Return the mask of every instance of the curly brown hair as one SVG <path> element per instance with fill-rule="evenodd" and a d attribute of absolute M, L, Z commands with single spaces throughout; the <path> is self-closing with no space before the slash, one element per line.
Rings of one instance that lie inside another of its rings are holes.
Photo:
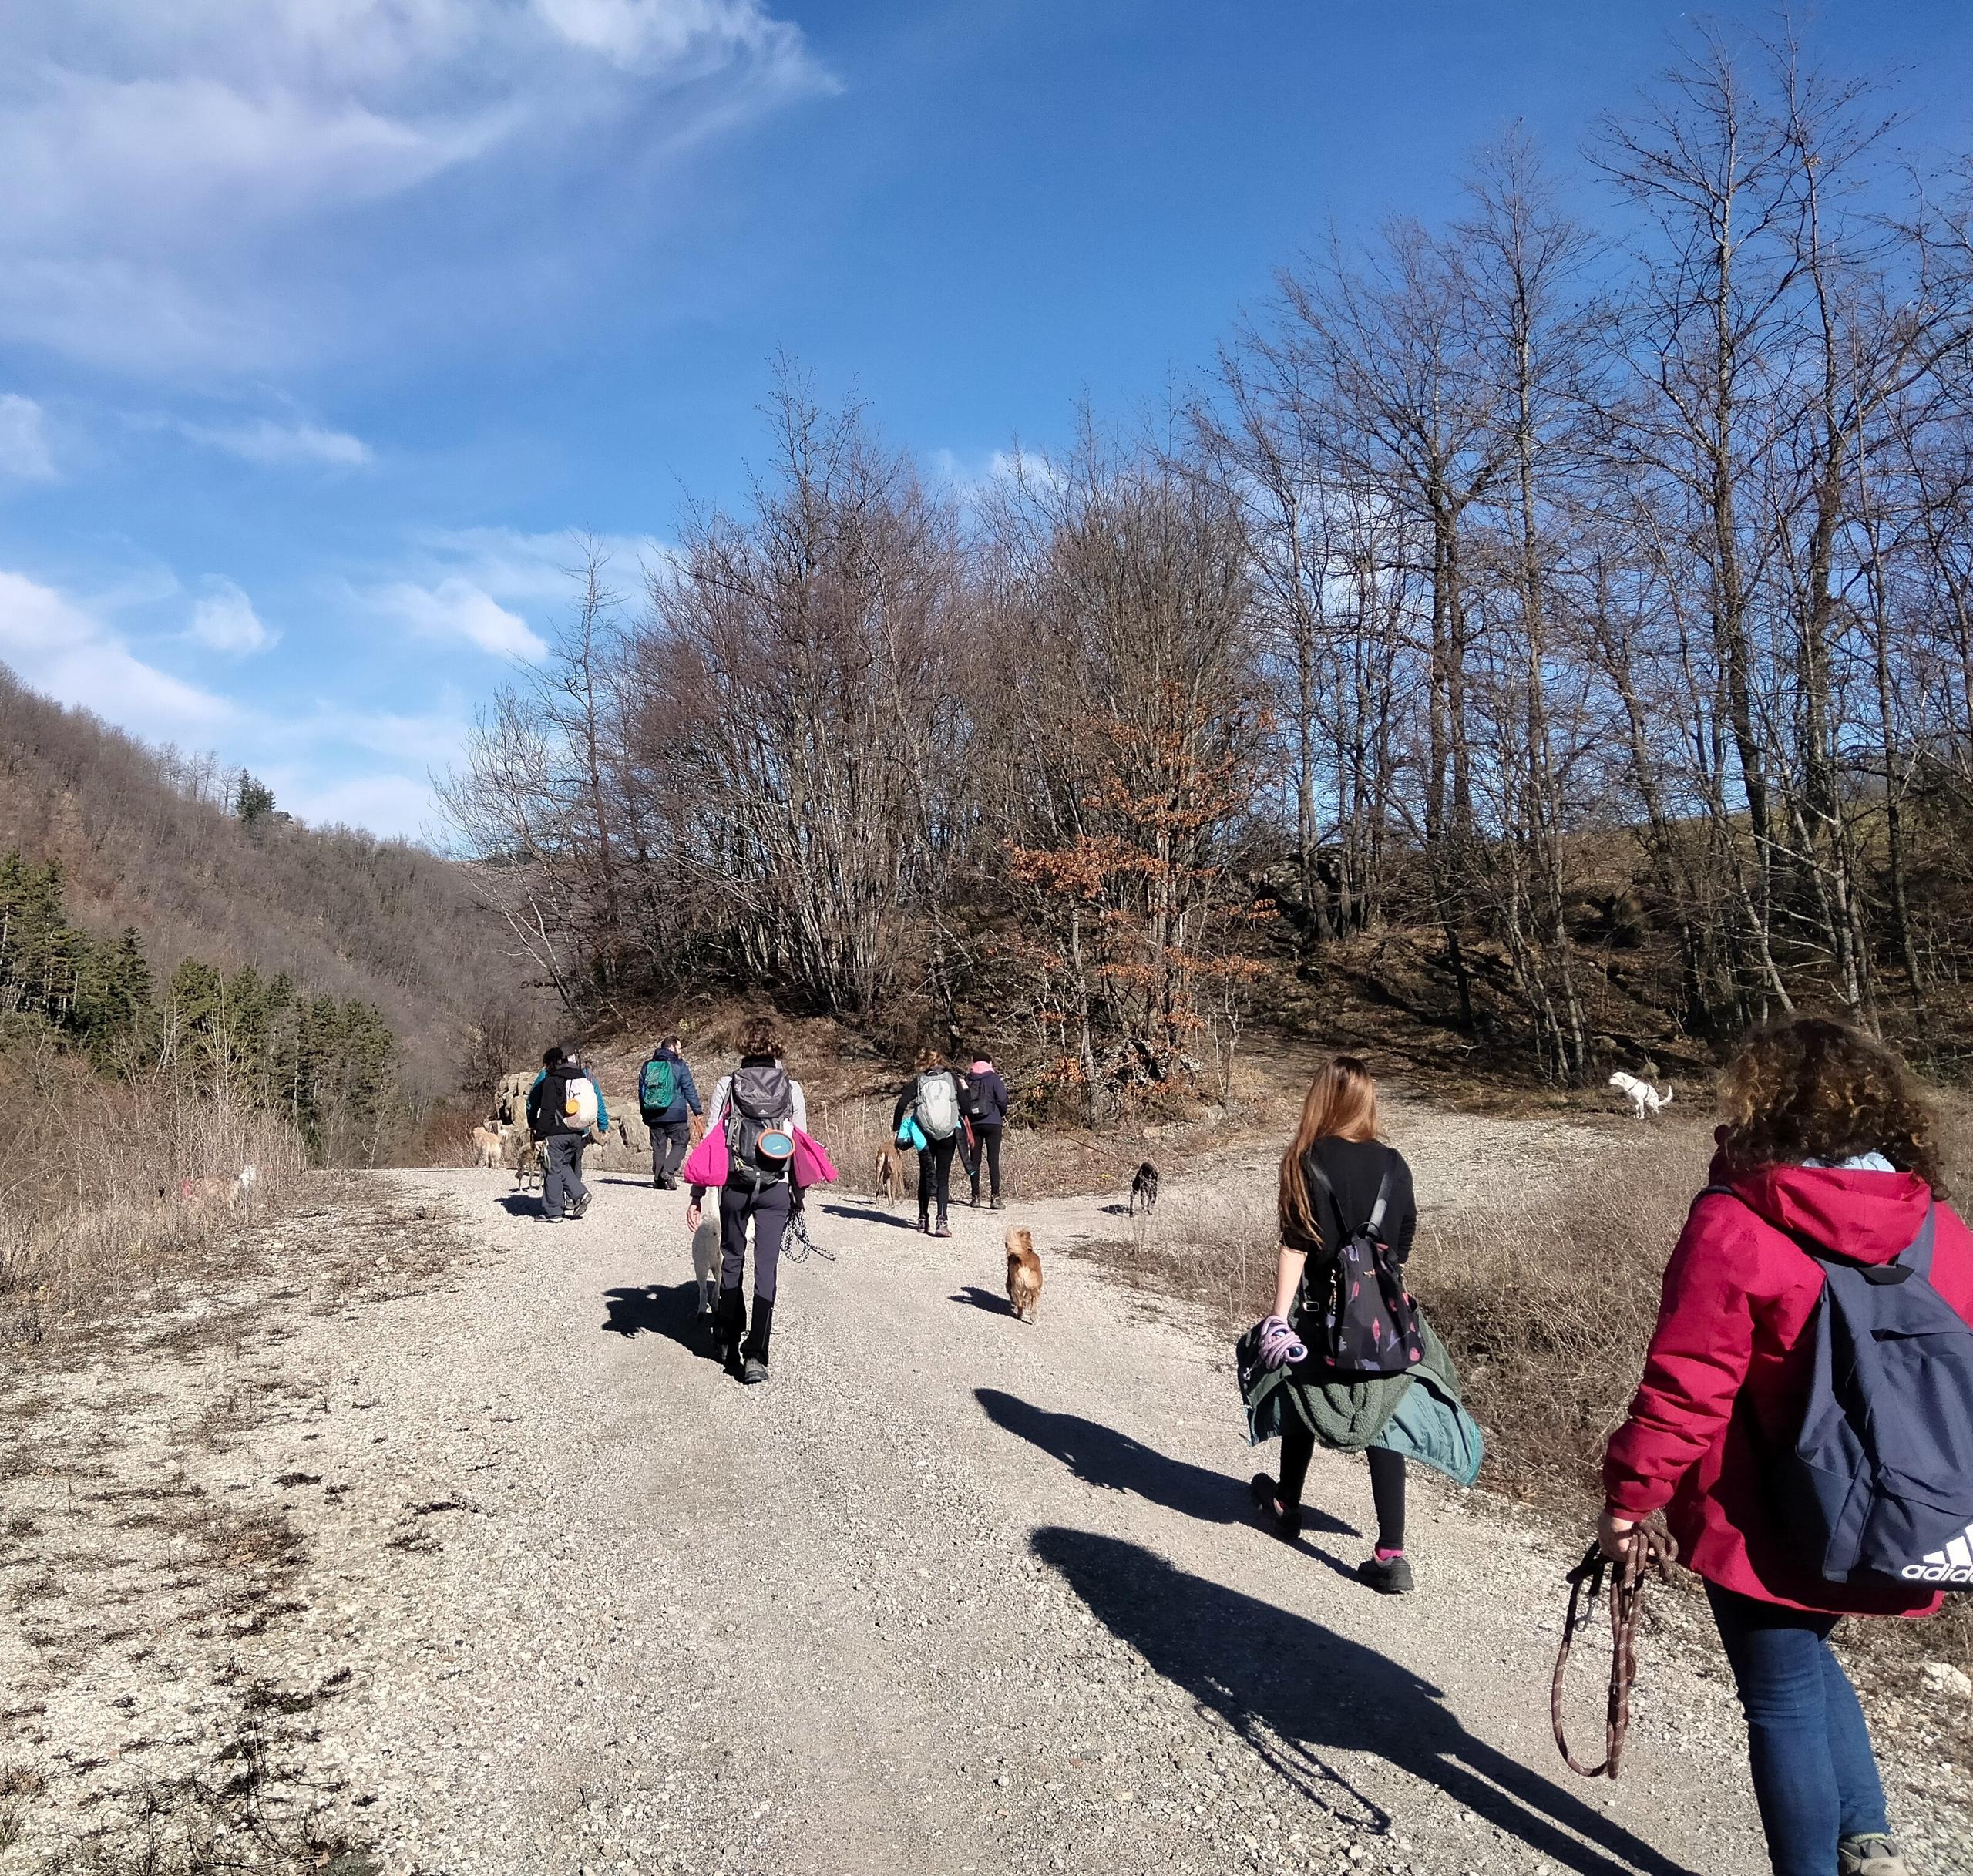
<path fill-rule="evenodd" d="M 1835 1163 L 1874 1151 L 1901 1170 L 1918 1174 L 1939 1195 L 1944 1192 L 1935 1143 L 1934 1111 L 1901 1060 L 1886 1046 L 1842 1023 L 1820 1017 L 1796 1017 L 1773 1024 L 1749 1034 L 1725 1071 L 1721 1091 L 1720 1148 L 1727 1165 L 1736 1170 L 1817 1160 Z"/>
<path fill-rule="evenodd" d="M 771 1057 L 778 1061 L 782 1058 L 782 1047 L 773 1018 L 762 1016 L 751 1018 L 741 1034 L 741 1051 L 743 1056 Z"/>

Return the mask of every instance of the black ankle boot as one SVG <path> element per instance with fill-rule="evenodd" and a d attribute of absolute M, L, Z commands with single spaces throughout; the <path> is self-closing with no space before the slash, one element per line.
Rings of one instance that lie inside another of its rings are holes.
<path fill-rule="evenodd" d="M 714 1338 L 720 1358 L 729 1367 L 737 1366 L 739 1360 L 739 1346 L 746 1330 L 744 1309 L 741 1291 L 736 1287 L 721 1289 L 714 1320 Z"/>
<path fill-rule="evenodd" d="M 769 1360 L 775 1303 L 762 1298 L 757 1293 L 754 1299 L 752 1327 L 741 1351 L 743 1357 L 766 1364 Z"/>

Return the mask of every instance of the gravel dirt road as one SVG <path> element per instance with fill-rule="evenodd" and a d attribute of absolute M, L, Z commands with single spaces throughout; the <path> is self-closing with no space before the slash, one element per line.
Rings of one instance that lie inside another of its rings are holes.
<path fill-rule="evenodd" d="M 1421 1480 L 1414 1490 L 1415 1596 L 1382 1600 L 1353 1582 L 1369 1510 L 1362 1464 L 1319 1453 L 1302 1542 L 1285 1547 L 1249 1520 L 1245 1481 L 1273 1456 L 1246 1448 L 1223 1348 L 1066 1250 L 1129 1229 L 1093 1199 L 956 1212 L 953 1240 L 931 1240 L 856 1197 L 811 1198 L 821 1258 L 784 1269 L 771 1383 L 747 1390 L 724 1376 L 697 1340 L 683 1196 L 606 1173 L 587 1220 L 545 1227 L 499 1175 L 450 1169 L 375 1177 L 460 1241 L 449 1272 L 399 1295 L 297 1317 L 275 1341 L 235 1343 L 230 1373 L 271 1404 L 179 1475 L 234 1516 L 277 1515 L 295 1538 L 281 1619 L 209 1626 L 197 1647 L 296 1714 L 267 1778 L 280 1815 L 316 1805 L 314 1867 L 347 1872 L 734 1873 L 1321 1871 L 1751 1875 L 1763 1868 L 1729 1696 L 1679 1597 L 1644 1645 L 1630 1764 L 1615 1788 L 1564 1773 L 1548 1735 L 1547 1682 L 1560 1612 L 1563 1549 L 1485 1501 Z M 176 1708 L 114 1649 L 78 1649 L 59 1684 L 25 1652 L 49 1778 L 15 1847 L 21 1869 L 129 1800 L 116 1724 L 143 1736 L 156 1776 L 219 1723 L 210 1703 Z M 1030 1225 L 1047 1266 L 1038 1324 L 1020 1324 L 1005 1305 L 1000 1230 Z M 1598 1734 L 1599 1629 L 1585 1661 L 1585 1739 Z M 153 1417 L 198 1401 L 159 1364 Z M 187 1639 L 170 1679 L 197 1679 Z"/>

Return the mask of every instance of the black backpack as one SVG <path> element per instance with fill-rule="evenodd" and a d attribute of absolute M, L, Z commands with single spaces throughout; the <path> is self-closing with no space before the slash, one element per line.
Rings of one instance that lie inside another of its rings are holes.
<path fill-rule="evenodd" d="M 1931 1284 L 1935 1209 L 1929 1209 L 1917 1239 L 1889 1264 L 1859 1266 L 1791 1233 L 1794 1242 L 1823 1269 L 1824 1285 L 1810 1326 L 1814 1363 L 1800 1427 L 1790 1452 L 1770 1474 L 1776 1510 L 1826 1582 L 1845 1582 L 1887 1578 L 1924 1588 L 1973 1591 L 1973 1330 Z M 1739 1196 L 1716 1185 L 1705 1192 Z"/>
<path fill-rule="evenodd" d="M 784 1066 L 776 1064 L 742 1066 L 734 1071 L 729 1087 L 725 1135 L 729 1158 L 728 1183 L 760 1187 L 785 1177 L 787 1162 L 765 1160 L 758 1149 L 763 1134 L 784 1128 L 793 1114 L 792 1084 Z"/>
<path fill-rule="evenodd" d="M 1383 1230 L 1393 1173 L 1388 1155 L 1370 1219 L 1339 1246 L 1322 1273 L 1327 1290 L 1318 1311 L 1306 1313 L 1300 1326 L 1316 1363 L 1342 1375 L 1366 1378 L 1404 1373 L 1423 1360 L 1423 1346 L 1418 1310 L 1404 1286 Z M 1303 1166 L 1326 1194 L 1339 1232 L 1346 1229 L 1333 1186 L 1310 1152 Z"/>

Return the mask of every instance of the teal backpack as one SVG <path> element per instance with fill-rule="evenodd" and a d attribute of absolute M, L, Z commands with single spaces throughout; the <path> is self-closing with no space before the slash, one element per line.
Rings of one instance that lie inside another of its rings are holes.
<path fill-rule="evenodd" d="M 641 1071 L 639 1095 L 640 1108 L 647 1118 L 667 1111 L 677 1099 L 677 1084 L 674 1061 L 667 1055 L 657 1055 L 647 1061 Z"/>

